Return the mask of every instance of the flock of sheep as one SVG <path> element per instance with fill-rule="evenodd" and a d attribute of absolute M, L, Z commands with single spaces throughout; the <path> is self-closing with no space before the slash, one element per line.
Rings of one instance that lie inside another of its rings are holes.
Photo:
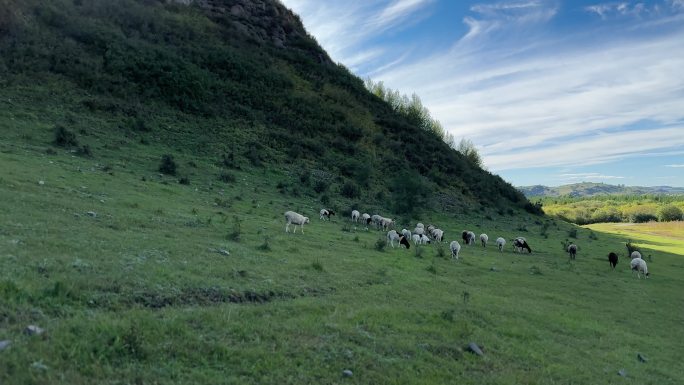
<path fill-rule="evenodd" d="M 409 249 L 410 245 L 409 240 L 413 241 L 414 245 L 421 245 L 428 244 L 433 241 L 444 242 L 444 231 L 432 225 L 425 226 L 418 222 L 413 231 L 402 229 L 400 233 L 393 229 L 387 231 L 387 241 L 394 248 L 394 242 Z M 387 230 L 395 226 L 394 219 L 383 217 L 379 215 L 370 215 L 366 213 L 361 214 L 358 210 L 351 210 L 351 221 L 355 223 L 361 222 L 366 225 L 366 230 L 371 223 L 379 230 Z M 285 231 L 289 233 L 289 226 L 294 224 L 294 232 L 296 233 L 297 226 L 301 226 L 301 231 L 303 235 L 304 224 L 311 223 L 309 218 L 293 211 L 287 211 L 285 215 L 286 225 Z M 633 251 L 631 255 L 630 267 L 640 280 L 642 273 L 645 277 L 649 277 L 647 265 L 638 251 Z M 517 237 L 511 240 L 515 251 L 522 253 L 525 249 L 529 253 L 533 252 L 524 237 Z M 473 231 L 464 230 L 461 235 L 464 244 L 473 245 L 477 236 Z M 449 244 L 452 258 L 458 260 L 461 244 L 455 240 Z M 320 209 L 320 220 L 330 220 L 330 216 L 335 215 L 335 211 L 328 209 Z M 567 248 L 570 259 L 575 260 L 578 248 L 575 244 L 570 244 Z M 614 270 L 618 261 L 617 253 L 611 252 L 608 257 L 610 265 Z M 499 251 L 503 252 L 506 241 L 503 237 L 498 237 L 496 243 Z M 479 237 L 482 246 L 486 247 L 489 239 L 488 235 L 483 233 Z"/>

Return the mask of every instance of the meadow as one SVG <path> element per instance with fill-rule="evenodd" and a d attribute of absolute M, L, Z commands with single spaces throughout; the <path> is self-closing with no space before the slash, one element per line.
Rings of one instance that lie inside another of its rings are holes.
<path fill-rule="evenodd" d="M 11 343 L 0 352 L 0 384 L 120 384 L 137 383 L 306 384 L 614 384 L 678 384 L 684 376 L 682 360 L 684 263 L 681 250 L 648 249 L 651 278 L 637 280 L 629 269 L 624 245 L 628 236 L 583 228 L 520 210 L 502 214 L 474 210 L 465 214 L 431 211 L 398 226 L 412 228 L 418 221 L 437 224 L 445 230 L 447 241 L 458 239 L 463 229 L 489 233 L 490 240 L 525 235 L 534 253 L 516 254 L 509 243 L 502 254 L 493 246 L 463 246 L 459 261 L 450 260 L 447 243 L 408 249 L 375 246 L 385 233 L 352 225 L 342 214 L 325 223 L 317 218 L 321 204 L 316 197 L 282 194 L 277 186 L 298 178 L 297 170 L 258 168 L 237 169 L 226 183 L 217 180 L 222 168 L 191 153 L 175 157 L 190 182 L 186 185 L 156 171 L 164 149 L 130 142 L 122 149 L 96 145 L 94 158 L 50 146 L 51 131 L 28 124 L 15 130 L 0 127 L 7 135 L 0 146 L 0 340 Z M 312 217 L 303 234 L 285 234 L 283 212 L 292 209 Z M 562 244 L 573 240 L 581 247 L 576 261 L 569 261 Z M 614 250 L 622 257 L 615 271 L 611 270 L 605 256 Z M 484 356 L 473 355 L 464 348 L 471 341 L 483 347 Z M 46 331 L 38 337 L 24 334 L 27 325 L 37 325 Z M 331 205 L 341 213 L 352 209 L 345 201 L 333 199 Z M 356 209 L 392 216 L 386 209 L 360 206 Z M 649 360 L 640 363 L 637 353 Z"/>
<path fill-rule="evenodd" d="M 651 249 L 684 256 L 684 222 L 680 221 L 673 221 L 671 222 L 624 223 L 600 223 L 583 226 L 586 228 L 596 231 L 614 234 L 631 239 L 636 244 Z"/>

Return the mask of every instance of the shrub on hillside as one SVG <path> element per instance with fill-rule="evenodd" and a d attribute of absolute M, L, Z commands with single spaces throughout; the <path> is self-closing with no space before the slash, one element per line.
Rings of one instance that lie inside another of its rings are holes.
<path fill-rule="evenodd" d="M 683 213 L 681 209 L 674 205 L 670 204 L 660 208 L 658 211 L 658 220 L 662 222 L 673 221 L 677 221 L 682 220 Z"/>
<path fill-rule="evenodd" d="M 172 155 L 166 154 L 162 156 L 161 162 L 158 171 L 164 174 L 171 175 L 176 175 L 177 170 L 177 166 L 174 160 Z"/>
<path fill-rule="evenodd" d="M 631 215 L 629 218 L 630 222 L 637 223 L 644 223 L 658 220 L 658 218 L 656 215 L 645 213 L 638 213 Z"/>
<path fill-rule="evenodd" d="M 68 148 L 74 146 L 78 146 L 78 141 L 75 134 L 67 129 L 61 125 L 57 125 L 54 129 L 54 137 L 53 144 L 62 147 Z"/>
<path fill-rule="evenodd" d="M 341 190 L 341 194 L 345 197 L 352 199 L 360 197 L 360 190 L 359 186 L 354 183 L 355 182 L 348 181 L 342 186 Z"/>

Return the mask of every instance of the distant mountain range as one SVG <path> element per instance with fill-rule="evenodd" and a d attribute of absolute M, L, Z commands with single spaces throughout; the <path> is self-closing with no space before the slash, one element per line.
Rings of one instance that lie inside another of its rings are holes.
<path fill-rule="evenodd" d="M 541 197 L 569 196 L 574 197 L 588 197 L 600 195 L 632 195 L 655 194 L 684 194 L 684 187 L 658 186 L 646 187 L 636 186 L 614 185 L 600 183 L 583 182 L 553 187 L 540 185 L 516 187 L 528 198 Z"/>

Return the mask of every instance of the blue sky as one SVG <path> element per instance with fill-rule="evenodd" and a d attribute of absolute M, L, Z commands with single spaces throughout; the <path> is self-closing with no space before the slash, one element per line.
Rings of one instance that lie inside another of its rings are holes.
<path fill-rule="evenodd" d="M 304 25 L 336 62 L 341 63 L 362 78 L 369 77 L 405 94 L 416 93 L 431 112 L 456 139 L 465 138 L 475 142 L 487 168 L 515 185 L 543 184 L 552 186 L 584 181 L 647 186 L 663 185 L 684 186 L 684 0 L 622 1 L 546 0 L 490 1 L 428 0 L 280 0 L 301 17 Z"/>

